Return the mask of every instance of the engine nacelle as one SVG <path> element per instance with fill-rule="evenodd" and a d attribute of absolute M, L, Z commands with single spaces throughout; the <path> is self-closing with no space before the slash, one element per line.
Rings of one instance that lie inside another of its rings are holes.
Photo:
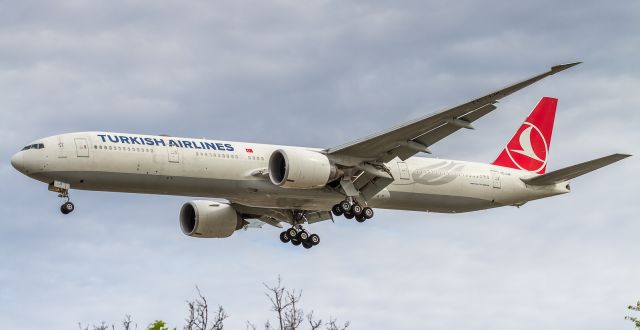
<path fill-rule="evenodd" d="M 233 232 L 243 227 L 243 219 L 233 207 L 229 204 L 202 200 L 196 200 L 184 204 L 181 209 L 179 218 L 182 231 L 185 235 L 193 237 L 212 238 L 223 238 L 231 236 Z"/>
<path fill-rule="evenodd" d="M 340 173 L 336 166 L 331 162 L 327 156 L 319 152 L 309 150 L 292 148 L 290 149 L 281 149 L 274 151 L 270 157 L 268 169 L 271 182 L 275 185 L 286 188 L 310 189 L 323 187 L 328 183 L 338 178 Z"/>

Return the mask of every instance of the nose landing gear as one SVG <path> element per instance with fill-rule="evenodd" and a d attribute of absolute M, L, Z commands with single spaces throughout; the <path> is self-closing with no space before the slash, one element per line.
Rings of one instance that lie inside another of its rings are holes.
<path fill-rule="evenodd" d="M 57 192 L 59 198 L 64 198 L 65 202 L 60 206 L 60 210 L 64 215 L 74 212 L 75 208 L 74 204 L 70 201 L 69 192 L 70 185 L 59 181 L 55 181 L 50 184 L 48 188 L 50 191 Z"/>
<path fill-rule="evenodd" d="M 75 207 L 73 203 L 69 201 L 67 201 L 61 205 L 60 209 L 63 214 L 68 214 L 74 211 Z"/>

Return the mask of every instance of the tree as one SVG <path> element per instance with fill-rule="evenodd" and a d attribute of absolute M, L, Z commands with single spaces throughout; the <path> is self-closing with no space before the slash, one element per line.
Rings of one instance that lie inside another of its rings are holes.
<path fill-rule="evenodd" d="M 222 306 L 218 306 L 218 309 L 213 318 L 211 325 L 209 322 L 209 308 L 207 300 L 201 293 L 200 289 L 196 285 L 196 290 L 198 295 L 194 301 L 187 301 L 188 311 L 188 315 L 185 321 L 187 322 L 183 329 L 188 330 L 223 330 L 224 325 L 223 324 L 224 320 L 228 317 Z"/>
<path fill-rule="evenodd" d="M 313 310 L 309 313 L 305 315 L 303 309 L 301 309 L 300 304 L 302 293 L 296 290 L 288 291 L 282 284 L 282 279 L 278 277 L 277 285 L 271 286 L 264 283 L 263 284 L 267 291 L 265 294 L 269 299 L 271 303 L 271 309 L 275 314 L 278 327 L 274 328 L 269 321 L 265 321 L 264 330 L 293 330 L 300 329 L 306 318 L 310 330 L 319 330 L 323 323 L 322 319 L 315 319 Z M 336 319 L 331 319 L 326 325 L 324 329 L 331 330 L 345 330 L 351 323 L 347 322 L 342 325 L 338 324 Z M 257 330 L 256 326 L 247 321 L 247 328 L 253 330 Z"/>
<path fill-rule="evenodd" d="M 147 330 L 171 330 L 167 327 L 165 322 L 160 320 L 156 320 L 155 322 L 148 326 Z"/>
<path fill-rule="evenodd" d="M 639 329 L 640 329 L 640 318 L 631 316 L 625 316 L 625 319 L 630 321 L 634 323 L 636 328 Z M 638 301 L 635 306 L 633 305 L 628 306 L 628 309 L 636 312 L 640 312 L 640 301 Z"/>
<path fill-rule="evenodd" d="M 264 323 L 264 330 L 302 330 L 304 324 L 311 330 L 320 330 L 323 325 L 325 330 L 344 330 L 349 327 L 350 321 L 340 325 L 335 318 L 330 318 L 328 322 L 316 318 L 313 309 L 306 315 L 301 307 L 302 291 L 288 290 L 282 285 L 282 279 L 278 277 L 277 284 L 272 286 L 263 283 L 266 290 L 265 294 L 271 303 L 271 309 L 274 313 L 277 321 L 275 327 L 269 320 Z M 208 300 L 201 292 L 198 286 L 196 286 L 197 297 L 193 300 L 187 300 L 187 316 L 185 320 L 184 330 L 224 330 L 224 321 L 229 317 L 222 306 L 218 306 L 217 310 L 210 315 Z M 116 330 L 115 326 L 103 322 L 99 325 L 83 326 L 79 323 L 80 330 Z M 137 330 L 137 324 L 133 322 L 130 315 L 126 315 L 122 323 L 122 330 Z M 145 329 L 149 330 L 170 330 L 164 321 L 156 320 Z M 255 325 L 247 321 L 246 326 L 247 330 L 259 330 Z"/>

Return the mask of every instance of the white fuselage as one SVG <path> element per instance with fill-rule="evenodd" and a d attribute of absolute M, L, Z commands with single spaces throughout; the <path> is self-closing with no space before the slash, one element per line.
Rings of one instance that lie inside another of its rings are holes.
<path fill-rule="evenodd" d="M 254 207 L 327 210 L 345 198 L 333 188 L 307 189 L 289 189 L 275 186 L 265 174 L 271 153 L 283 146 L 185 138 L 104 132 L 80 132 L 59 135 L 38 140 L 45 147 L 24 150 L 14 156 L 14 165 L 26 175 L 46 183 L 57 181 L 69 183 L 72 189 L 221 198 Z M 507 205 L 520 205 L 531 200 L 569 192 L 567 183 L 541 187 L 526 186 L 519 178 L 530 177 L 532 173 L 488 164 L 418 157 L 413 157 L 403 161 L 397 158 L 386 164 L 396 180 L 367 202 L 370 206 L 380 208 L 451 213 L 472 211 Z"/>

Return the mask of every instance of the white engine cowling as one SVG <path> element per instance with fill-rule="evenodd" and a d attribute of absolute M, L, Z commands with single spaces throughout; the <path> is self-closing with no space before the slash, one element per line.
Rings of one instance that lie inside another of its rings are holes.
<path fill-rule="evenodd" d="M 180 214 L 180 224 L 182 231 L 185 235 L 193 237 L 212 238 L 222 238 L 231 236 L 235 230 L 242 228 L 243 220 L 234 208 L 230 204 L 201 200 L 196 200 L 184 204 L 181 209 Z"/>
<path fill-rule="evenodd" d="M 328 183 L 339 177 L 339 171 L 333 163 L 323 153 L 302 149 L 292 149 L 280 149 L 273 152 L 269 160 L 268 170 L 270 179 L 273 184 L 285 188 L 311 189 L 323 187 Z"/>

